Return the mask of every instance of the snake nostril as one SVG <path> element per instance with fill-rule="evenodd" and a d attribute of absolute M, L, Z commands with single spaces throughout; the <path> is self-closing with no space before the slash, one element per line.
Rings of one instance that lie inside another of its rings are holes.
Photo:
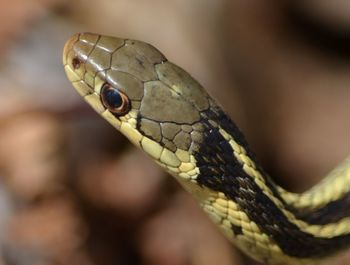
<path fill-rule="evenodd" d="M 76 57 L 72 59 L 72 65 L 74 69 L 79 69 L 81 65 L 81 62 L 79 58 Z"/>

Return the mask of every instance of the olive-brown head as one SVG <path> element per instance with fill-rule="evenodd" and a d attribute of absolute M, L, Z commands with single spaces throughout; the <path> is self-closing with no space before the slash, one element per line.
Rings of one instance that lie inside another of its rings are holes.
<path fill-rule="evenodd" d="M 144 42 L 111 37 L 88 33 L 81 33 L 73 36 L 68 40 L 64 48 L 63 62 L 66 73 L 75 88 L 93 108 L 135 144 L 140 147 L 174 174 L 182 172 L 185 178 L 194 176 L 195 162 L 191 154 L 203 140 L 201 134 L 203 130 L 201 113 L 209 109 L 212 101 L 204 89 L 185 71 L 170 62 L 154 47 Z M 183 172 L 191 172 L 187 175 Z"/>

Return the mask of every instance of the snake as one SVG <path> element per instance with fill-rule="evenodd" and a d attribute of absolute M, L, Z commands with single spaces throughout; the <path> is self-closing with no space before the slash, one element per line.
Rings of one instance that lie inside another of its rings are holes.
<path fill-rule="evenodd" d="M 77 33 L 68 39 L 63 49 L 63 63 L 65 72 L 72 85 L 91 107 L 134 144 L 141 149 L 179 182 L 181 186 L 193 196 L 200 206 L 223 233 L 226 238 L 250 257 L 264 264 L 315 264 L 328 259 L 346 248 L 350 243 L 350 159 L 346 159 L 321 181 L 309 189 L 301 193 L 290 192 L 275 183 L 264 170 L 239 129 L 223 109 L 189 73 L 170 61 L 156 48 L 146 42 L 91 33 Z"/>

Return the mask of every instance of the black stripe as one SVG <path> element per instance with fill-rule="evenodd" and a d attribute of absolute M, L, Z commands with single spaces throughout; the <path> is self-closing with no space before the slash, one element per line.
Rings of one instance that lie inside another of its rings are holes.
<path fill-rule="evenodd" d="M 221 127 L 232 136 L 235 141 L 244 148 L 248 156 L 255 163 L 256 169 L 264 175 L 266 184 L 273 194 L 277 198 L 282 201 L 283 200 L 276 188 L 276 187 L 272 180 L 265 171 L 257 160 L 255 153 L 251 150 L 243 134 L 236 125 L 232 121 L 221 109 L 217 108 L 212 108 L 212 109 L 203 114 L 210 119 L 218 120 Z"/>
<path fill-rule="evenodd" d="M 300 231 L 296 225 L 290 222 L 280 209 L 263 193 L 251 177 L 243 171 L 241 164 L 234 157 L 232 148 L 215 127 L 206 122 L 206 130 L 204 134 L 205 139 L 204 144 L 200 146 L 199 153 L 195 154 L 200 173 L 197 179 L 198 183 L 219 192 L 223 192 L 226 196 L 236 202 L 239 206 L 248 216 L 252 220 L 256 223 L 263 232 L 270 236 L 283 251 L 287 255 L 300 258 L 307 258 L 327 256 L 347 246 L 350 242 L 350 235 L 344 235 L 331 238 L 322 238 L 316 237 L 311 234 Z M 210 110 L 202 114 L 205 120 L 209 117 L 219 123 L 222 127 L 226 129 L 230 127 L 229 133 L 236 137 L 238 134 L 240 138 L 234 139 L 241 144 L 244 143 L 244 138 L 237 128 L 231 123 L 230 119 L 226 118 L 220 121 L 219 117 L 226 116 L 218 110 L 214 111 Z"/>
<path fill-rule="evenodd" d="M 286 209 L 287 209 L 295 214 L 297 218 L 307 223 L 317 225 L 322 225 L 330 223 L 335 223 L 346 217 L 350 217 L 350 193 L 344 196 L 336 201 L 330 202 L 320 208 L 315 209 L 299 208 L 295 208 L 291 205 L 286 205 Z M 272 192 L 279 200 L 283 201 L 283 200 L 272 181 L 270 177 L 269 177 L 257 161 L 255 154 L 251 151 L 249 146 L 243 135 L 238 128 L 225 113 L 221 110 L 217 108 L 207 112 L 205 115 L 212 118 L 220 121 L 220 126 L 226 131 L 231 134 L 237 143 L 244 147 L 246 151 L 248 156 L 256 163 L 257 170 L 263 174 L 265 178 L 266 184 Z"/>
<path fill-rule="evenodd" d="M 330 202 L 321 208 L 313 209 L 301 209 L 298 211 L 296 211 L 296 217 L 300 219 L 305 221 L 310 224 L 324 225 L 325 224 L 338 222 L 340 220 L 345 217 L 350 217 L 350 194 L 348 193 L 341 198 L 335 201 Z"/>

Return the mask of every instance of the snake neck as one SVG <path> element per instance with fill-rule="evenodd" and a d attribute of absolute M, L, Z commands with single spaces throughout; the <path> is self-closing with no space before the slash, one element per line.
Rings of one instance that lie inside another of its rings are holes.
<path fill-rule="evenodd" d="M 253 223 L 262 234 L 268 235 L 271 241 L 287 256 L 300 259 L 319 258 L 344 248 L 350 243 L 349 226 L 344 228 L 350 221 L 344 218 L 344 212 L 334 215 L 334 201 L 319 208 L 305 207 L 295 207 L 284 198 L 283 189 L 276 185 L 264 172 L 256 160 L 241 132 L 225 113 L 218 107 L 213 107 L 201 113 L 203 123 L 205 128 L 203 132 L 203 143 L 192 152 L 196 160 L 197 167 L 199 171 L 196 181 L 200 186 L 215 192 L 229 201 L 241 215 L 246 215 L 246 222 Z M 249 232 L 244 231 L 244 219 L 230 221 L 230 226 L 234 239 Z M 213 209 L 210 199 L 202 204 L 205 209 L 207 204 L 211 204 L 209 211 L 214 211 L 217 221 L 222 224 L 229 219 L 235 217 L 230 216 L 229 212 L 217 214 L 221 210 Z M 330 224 L 328 232 L 322 230 L 324 224 Z M 332 230 L 338 229 L 337 234 Z M 295 194 L 294 196 L 303 196 Z M 348 200 L 347 196 L 344 200 Z"/>
<path fill-rule="evenodd" d="M 157 49 L 144 42 L 85 33 L 75 35 L 65 44 L 63 61 L 67 75 L 73 85 L 95 110 L 170 173 L 176 177 L 188 191 L 197 198 L 204 209 L 223 230 L 225 235 L 251 256 L 265 263 L 272 264 L 305 264 L 330 255 L 350 244 L 350 162 L 347 163 L 319 185 L 302 194 L 289 193 L 275 184 L 263 171 L 238 128 L 216 104 L 198 82 L 185 71 L 167 60 Z"/>

